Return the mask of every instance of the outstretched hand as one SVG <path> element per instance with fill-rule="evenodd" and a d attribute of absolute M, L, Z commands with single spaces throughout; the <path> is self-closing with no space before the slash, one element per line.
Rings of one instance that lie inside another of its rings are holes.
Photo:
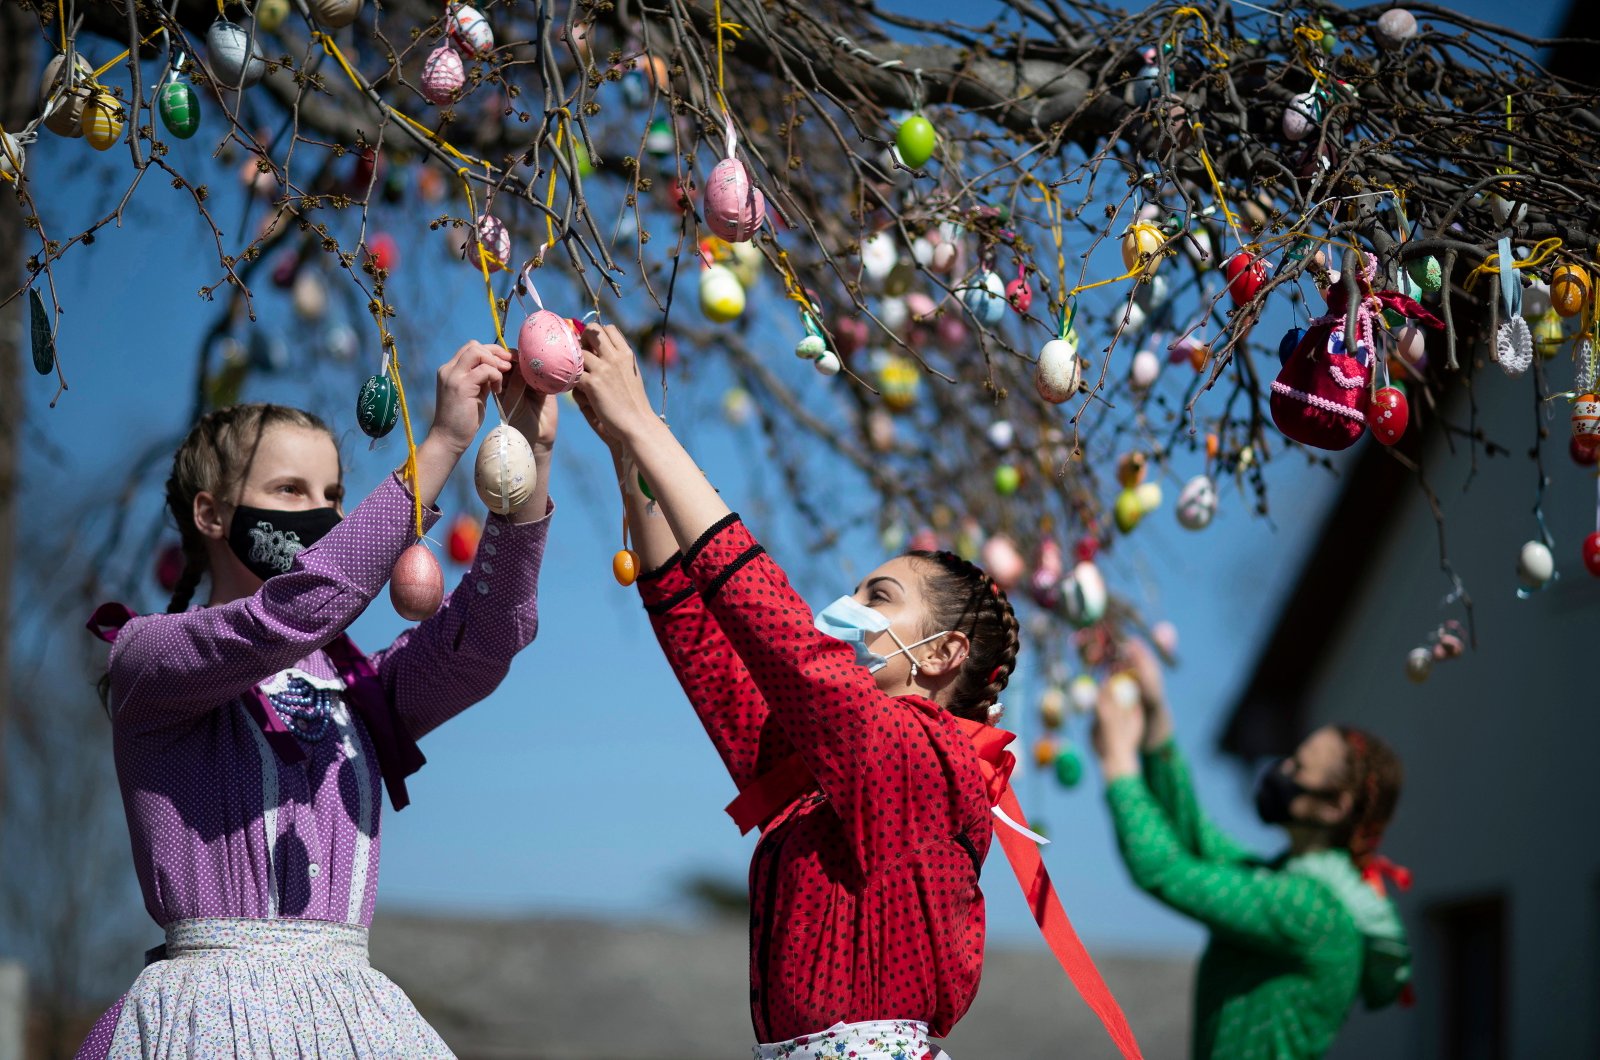
<path fill-rule="evenodd" d="M 1139 772 L 1139 749 L 1146 729 L 1146 716 L 1138 701 L 1138 690 L 1126 686 L 1134 680 L 1129 674 L 1118 672 L 1101 684 L 1096 704 L 1092 743 L 1107 782 Z"/>
<path fill-rule="evenodd" d="M 536 390 L 527 384 L 519 368 L 514 366 L 505 373 L 501 403 L 506 412 L 508 424 L 525 436 L 538 457 L 547 456 L 552 450 L 557 432 L 559 401 Z"/>
<path fill-rule="evenodd" d="M 575 389 L 575 394 L 587 420 L 613 449 L 630 447 L 643 431 L 658 421 L 645 392 L 643 378 L 634 352 L 619 329 L 613 325 L 591 325 L 584 332 L 580 340 L 585 353 L 585 371 Z"/>
<path fill-rule="evenodd" d="M 501 394 L 506 373 L 514 366 L 514 360 L 506 350 L 497 345 L 468 341 L 438 370 L 434 419 L 428 437 L 458 457 L 469 448 L 483 423 L 486 401 L 491 393 Z"/>
<path fill-rule="evenodd" d="M 1162 665 L 1155 652 L 1143 641 L 1133 637 L 1118 643 L 1118 652 L 1122 665 L 1126 666 L 1138 683 L 1141 695 L 1141 703 L 1145 718 L 1144 749 L 1153 751 L 1165 744 L 1172 737 L 1172 722 L 1165 691 Z"/>

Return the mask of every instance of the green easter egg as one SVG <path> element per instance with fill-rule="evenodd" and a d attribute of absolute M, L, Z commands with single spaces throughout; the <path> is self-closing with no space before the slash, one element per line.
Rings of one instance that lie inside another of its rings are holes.
<path fill-rule="evenodd" d="M 1054 763 L 1054 768 L 1057 780 L 1064 788 L 1073 789 L 1082 780 L 1084 769 L 1081 759 L 1073 748 L 1069 746 L 1060 752 Z"/>
<path fill-rule="evenodd" d="M 1408 274 L 1424 293 L 1431 294 L 1437 292 L 1442 287 L 1442 272 L 1440 264 L 1435 257 L 1429 256 L 1425 258 L 1412 261 L 1407 268 Z"/>
<path fill-rule="evenodd" d="M 1115 522 L 1121 532 L 1130 533 L 1140 521 L 1145 513 L 1144 507 L 1136 491 L 1132 489 L 1125 489 L 1117 495 L 1113 512 Z"/>
<path fill-rule="evenodd" d="M 163 86 L 159 94 L 159 111 L 164 125 L 171 134 L 181 139 L 189 139 L 197 129 L 200 119 L 199 101 L 193 89 L 186 82 L 174 81 Z"/>
<path fill-rule="evenodd" d="M 382 438 L 394 428 L 399 416 L 399 400 L 397 390 L 387 374 L 378 374 L 370 377 L 363 385 L 358 395 L 356 411 L 358 424 L 363 432 L 373 438 Z"/>
<path fill-rule="evenodd" d="M 1011 464 L 1002 464 L 994 471 L 994 487 L 1001 496 L 1008 497 L 1016 493 L 1021 483 L 1021 474 L 1017 467 Z"/>
<path fill-rule="evenodd" d="M 931 122 L 920 114 L 915 114 L 905 120 L 900 126 L 896 135 L 896 144 L 902 161 L 908 166 L 914 169 L 920 168 L 927 163 L 933 154 L 937 143 L 937 135 Z"/>

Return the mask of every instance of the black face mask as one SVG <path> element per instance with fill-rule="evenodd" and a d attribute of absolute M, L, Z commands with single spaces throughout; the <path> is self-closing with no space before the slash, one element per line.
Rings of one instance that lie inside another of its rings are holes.
<path fill-rule="evenodd" d="M 1288 824 L 1293 820 L 1290 808 L 1293 801 L 1308 790 L 1291 776 L 1282 770 L 1288 759 L 1279 759 L 1258 780 L 1255 793 L 1255 803 L 1258 814 L 1263 822 L 1272 825 Z"/>
<path fill-rule="evenodd" d="M 317 542 L 342 520 L 335 508 L 327 507 L 300 511 L 276 510 L 239 506 L 235 510 L 228 538 L 230 549 L 252 573 L 264 580 L 276 575 L 288 572 L 296 555 Z"/>

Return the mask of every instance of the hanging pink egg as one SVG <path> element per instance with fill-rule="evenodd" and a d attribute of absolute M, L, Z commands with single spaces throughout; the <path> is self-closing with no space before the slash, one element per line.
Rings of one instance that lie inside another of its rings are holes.
<path fill-rule="evenodd" d="M 1397 443 L 1405 433 L 1409 420 L 1409 407 L 1405 395 L 1396 387 L 1384 387 L 1377 391 L 1370 404 L 1368 414 L 1368 427 L 1381 444 L 1392 446 Z"/>
<path fill-rule="evenodd" d="M 669 334 L 657 333 L 647 340 L 646 346 L 647 352 L 653 361 L 667 368 L 675 367 L 679 359 L 679 350 L 677 340 Z"/>
<path fill-rule="evenodd" d="M 1419 370 L 1426 365 L 1425 339 L 1421 328 L 1415 324 L 1407 324 L 1394 333 L 1395 352 L 1399 359 L 1408 365 Z"/>
<path fill-rule="evenodd" d="M 453 45 L 446 43 L 435 48 L 426 59 L 421 76 L 421 92 L 428 102 L 439 105 L 455 102 L 467 82 L 462 56 Z"/>
<path fill-rule="evenodd" d="M 1026 314 L 1032 306 L 1033 293 L 1025 278 L 1019 277 L 1007 283 L 1006 292 L 1006 298 L 1014 310 L 1020 314 Z"/>
<path fill-rule="evenodd" d="M 869 329 L 867 324 L 855 317 L 845 316 L 836 319 L 833 326 L 834 349 L 842 357 L 848 357 L 865 347 L 869 338 Z"/>
<path fill-rule="evenodd" d="M 981 553 L 981 563 L 995 583 L 1004 591 L 1011 591 L 1022 577 L 1025 569 L 1025 561 L 1010 538 L 1002 534 L 995 534 L 984 543 Z"/>
<path fill-rule="evenodd" d="M 912 320 L 916 322 L 927 322 L 933 318 L 937 308 L 933 298 L 924 292 L 914 291 L 904 295 L 905 306 Z"/>
<path fill-rule="evenodd" d="M 940 546 L 936 532 L 932 529 L 926 527 L 914 533 L 908 544 L 908 550 L 913 551 L 938 551 Z"/>
<path fill-rule="evenodd" d="M 399 249 L 397 241 L 387 233 L 377 233 L 368 241 L 368 253 L 376 268 L 386 271 L 393 270 L 399 263 Z"/>
<path fill-rule="evenodd" d="M 509 230 L 500 220 L 488 214 L 483 214 L 477 220 L 478 235 L 476 240 L 468 238 L 467 259 L 474 267 L 486 267 L 490 273 L 506 269 L 511 256 L 511 238 Z M 480 262 L 480 249 L 483 253 Z"/>
<path fill-rule="evenodd" d="M 518 363 L 524 380 L 538 392 L 549 395 L 564 393 L 572 389 L 582 375 L 584 368 L 583 354 L 569 320 L 553 312 L 541 309 L 528 316 L 521 326 L 517 343 Z"/>
<path fill-rule="evenodd" d="M 1228 284 L 1228 289 L 1236 305 L 1242 305 L 1254 298 L 1266 281 L 1267 275 L 1266 265 L 1264 261 L 1241 250 L 1228 259 L 1224 269 Z"/>
<path fill-rule="evenodd" d="M 745 242 L 752 238 L 765 215 L 765 199 L 760 189 L 755 187 L 743 162 L 735 158 L 725 158 L 712 170 L 705 192 L 705 216 L 708 227 L 721 238 L 729 242 Z"/>
<path fill-rule="evenodd" d="M 443 602 L 444 588 L 443 573 L 438 561 L 425 545 L 418 543 L 402 552 L 393 569 L 390 580 L 390 595 L 392 604 L 399 615 L 409 621 L 421 621 L 436 613 Z"/>

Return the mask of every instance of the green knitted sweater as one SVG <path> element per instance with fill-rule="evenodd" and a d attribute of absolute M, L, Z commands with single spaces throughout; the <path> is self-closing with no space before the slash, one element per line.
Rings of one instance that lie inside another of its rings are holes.
<path fill-rule="evenodd" d="M 1410 954 L 1393 904 L 1364 882 L 1344 850 L 1329 850 L 1265 863 L 1220 832 L 1199 810 L 1186 766 L 1173 742 L 1143 756 L 1143 775 L 1118 778 L 1106 790 L 1122 855 L 1136 885 L 1169 906 L 1209 927 L 1211 936 L 1197 974 L 1191 1054 L 1197 1060 L 1311 1060 L 1323 1056 L 1358 996 L 1372 1009 L 1395 1001 L 1410 975 Z"/>

